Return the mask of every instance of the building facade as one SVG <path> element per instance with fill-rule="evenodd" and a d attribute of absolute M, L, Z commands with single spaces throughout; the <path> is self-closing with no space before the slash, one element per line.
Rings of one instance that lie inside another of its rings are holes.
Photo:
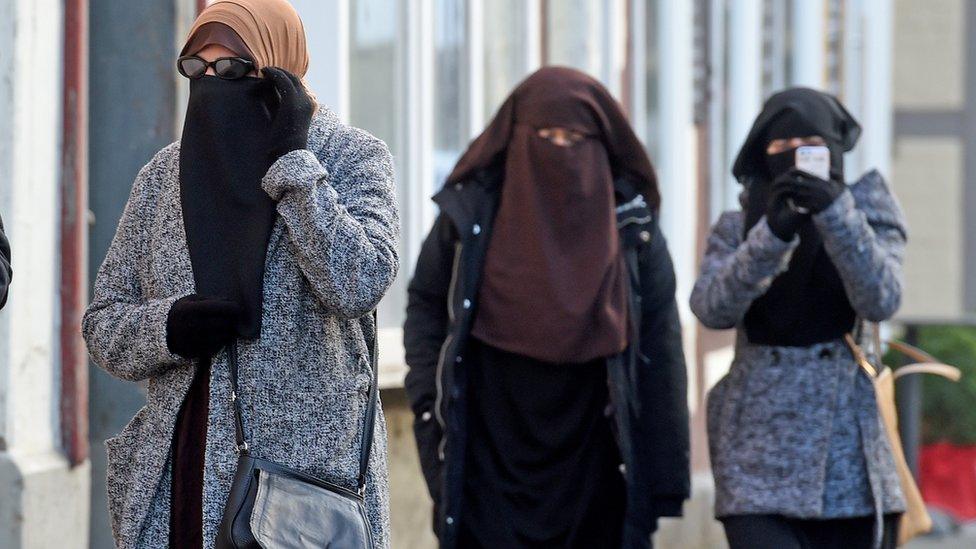
<path fill-rule="evenodd" d="M 694 500 L 686 507 L 688 519 L 665 523 L 659 538 L 663 547 L 714 547 L 722 544 L 721 530 L 710 520 L 710 479 L 702 413 L 706 390 L 726 372 L 731 358 L 731 335 L 701 330 L 686 306 L 708 227 L 724 209 L 737 207 L 738 188 L 729 167 L 765 96 L 787 85 L 809 85 L 838 94 L 864 126 L 864 137 L 847 162 L 849 177 L 874 166 L 891 179 L 905 200 L 915 239 L 910 249 L 905 317 L 918 318 L 976 311 L 976 283 L 964 275 L 976 270 L 976 232 L 965 214 L 976 209 L 976 192 L 967 184 L 974 142 L 968 54 L 976 9 L 958 0 L 833 0 L 292 0 L 305 22 L 313 62 L 308 79 L 320 102 L 386 141 L 395 155 L 402 222 L 402 272 L 380 308 L 382 387 L 389 428 L 395 547 L 433 547 L 427 498 L 412 442 L 411 416 L 403 391 L 402 326 L 408 282 L 422 241 L 437 212 L 430 199 L 470 139 L 480 132 L 507 94 L 525 76 L 545 64 L 571 65 L 597 77 L 619 98 L 657 167 L 663 198 L 663 225 L 675 261 L 689 372 L 689 404 L 693 413 Z M 74 368 L 71 315 L 75 307 L 71 266 L 78 251 L 78 188 L 86 200 L 81 274 L 92 278 L 106 251 L 136 172 L 157 150 L 179 137 L 187 91 L 173 60 L 202 1 L 194 0 L 0 0 L 0 69 L 10 77 L 0 83 L 0 209 L 14 248 L 14 280 L 10 302 L 0 316 L 0 547 L 47 547 L 49 538 L 95 548 L 111 547 L 104 493 L 104 439 L 118 432 L 144 401 L 143 387 L 113 379 L 95 367 Z M 87 86 L 76 87 L 79 58 L 86 63 Z M 70 128 L 84 123 L 87 148 Z M 934 180 L 944 194 L 926 192 Z M 88 16 L 80 28 L 72 14 Z"/>

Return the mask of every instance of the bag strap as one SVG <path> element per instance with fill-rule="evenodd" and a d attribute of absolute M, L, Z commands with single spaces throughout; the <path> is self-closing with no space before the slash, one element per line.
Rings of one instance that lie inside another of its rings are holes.
<path fill-rule="evenodd" d="M 359 474 L 357 479 L 358 485 L 358 491 L 361 496 L 365 494 L 366 478 L 371 454 L 378 404 L 378 325 L 377 313 L 374 309 L 372 316 L 373 320 L 373 330 L 370 348 L 370 358 L 371 380 L 360 452 L 360 459 Z"/>
<path fill-rule="evenodd" d="M 893 370 L 893 380 L 906 375 L 919 374 L 929 374 L 941 376 L 952 381 L 959 381 L 962 375 L 960 370 L 953 366 L 942 363 L 931 355 L 918 348 L 903 342 L 895 340 L 888 340 L 887 343 L 892 349 L 918 362 L 903 366 Z M 878 375 L 877 369 L 867 359 L 861 347 L 856 342 L 852 334 L 845 334 L 845 340 L 857 362 L 872 378 Z"/>
<path fill-rule="evenodd" d="M 360 457 L 359 470 L 357 478 L 357 490 L 360 495 L 365 494 L 366 479 L 372 447 L 378 403 L 378 333 L 377 314 L 374 309 L 372 316 L 373 320 L 373 329 L 369 352 L 370 356 L 371 379 L 360 451 Z M 229 371 L 232 387 L 231 397 L 235 424 L 235 436 L 238 451 L 243 455 L 247 455 L 249 450 L 244 431 L 243 419 L 239 397 L 239 368 L 238 349 L 236 341 L 231 343 L 228 350 L 229 360 Z"/>
<path fill-rule="evenodd" d="M 895 380 L 905 375 L 918 374 L 929 374 L 938 375 L 955 382 L 959 381 L 962 375 L 961 371 L 956 367 L 943 363 L 928 353 L 916 347 L 901 341 L 889 340 L 888 345 L 894 350 L 918 362 L 897 368 L 893 373 Z"/>
<path fill-rule="evenodd" d="M 229 361 L 229 374 L 232 386 L 231 398 L 234 416 L 236 445 L 238 452 L 242 455 L 247 455 L 249 449 L 245 438 L 241 407 L 238 395 L 239 391 L 239 386 L 238 377 L 239 371 L 237 342 L 235 341 L 230 344 L 228 351 Z"/>
<path fill-rule="evenodd" d="M 866 356 L 861 347 L 857 343 L 853 335 L 848 332 L 843 338 L 850 349 L 857 363 L 872 379 L 878 376 L 878 370 L 868 361 Z"/>

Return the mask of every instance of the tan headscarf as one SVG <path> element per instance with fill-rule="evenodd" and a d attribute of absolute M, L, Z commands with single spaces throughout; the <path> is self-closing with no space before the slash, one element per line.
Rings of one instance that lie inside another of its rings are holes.
<path fill-rule="evenodd" d="M 302 78 L 307 73 L 309 58 L 304 27 L 298 14 L 287 0 L 217 0 L 203 10 L 188 33 L 186 44 L 189 45 L 199 29 L 209 23 L 219 23 L 229 27 L 238 34 L 252 55 L 258 70 L 265 67 L 280 67 Z"/>

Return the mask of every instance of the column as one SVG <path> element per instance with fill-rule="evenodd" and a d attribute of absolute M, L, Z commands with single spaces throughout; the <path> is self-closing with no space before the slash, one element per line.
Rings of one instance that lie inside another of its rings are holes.
<path fill-rule="evenodd" d="M 791 85 L 822 89 L 825 82 L 825 68 L 826 46 L 825 36 L 826 26 L 826 8 L 824 0 L 792 0 L 792 54 L 793 67 Z"/>
<path fill-rule="evenodd" d="M 484 32 L 485 26 L 492 24 L 484 20 L 483 0 L 468 0 L 466 5 L 465 22 L 466 32 L 465 41 L 466 63 L 465 71 L 466 95 L 462 103 L 466 106 L 466 125 L 468 137 L 473 140 L 484 129 L 486 116 L 490 116 L 485 110 L 485 85 L 484 81 L 485 67 Z"/>
<path fill-rule="evenodd" d="M 864 128 L 868 129 L 860 146 L 864 166 L 876 168 L 888 178 L 891 174 L 891 144 L 893 132 L 892 80 L 894 8 L 892 0 L 863 0 L 864 18 L 864 59 L 869 61 L 864 64 L 863 78 L 861 123 Z"/>
<path fill-rule="evenodd" d="M 72 468 L 62 451 L 60 423 L 59 241 L 61 154 L 64 3 L 58 0 L 36 0 L 32 2 L 4 2 L 0 7 L 4 14 L 0 27 L 0 71 L 8 77 L 0 88 L 0 168 L 0 209 L 12 247 L 14 276 L 7 305 L 0 315 L 0 547 L 15 549 L 30 547 L 86 547 L 89 494 L 88 461 Z"/>
<path fill-rule="evenodd" d="M 728 107 L 726 147 L 729 170 L 762 104 L 761 78 L 762 74 L 762 18 L 763 12 L 761 0 L 740 0 L 729 6 L 728 42 L 729 46 L 728 85 Z M 729 174 L 728 179 L 729 183 L 725 195 L 725 209 L 738 208 L 737 197 L 737 186 Z"/>

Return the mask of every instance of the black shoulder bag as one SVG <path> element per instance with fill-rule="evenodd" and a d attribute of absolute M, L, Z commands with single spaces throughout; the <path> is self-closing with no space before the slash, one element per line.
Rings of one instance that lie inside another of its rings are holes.
<path fill-rule="evenodd" d="M 373 437 L 378 396 L 376 327 L 374 314 L 374 331 L 370 348 L 372 381 L 370 386 L 361 446 L 357 490 L 353 491 L 280 464 L 250 456 L 244 432 L 239 396 L 237 346 L 233 343 L 229 350 L 230 370 L 237 447 L 239 457 L 235 476 L 216 540 L 216 549 L 254 549 L 262 547 L 289 548 L 335 547 L 373 549 L 374 543 L 364 501 L 367 473 Z"/>

